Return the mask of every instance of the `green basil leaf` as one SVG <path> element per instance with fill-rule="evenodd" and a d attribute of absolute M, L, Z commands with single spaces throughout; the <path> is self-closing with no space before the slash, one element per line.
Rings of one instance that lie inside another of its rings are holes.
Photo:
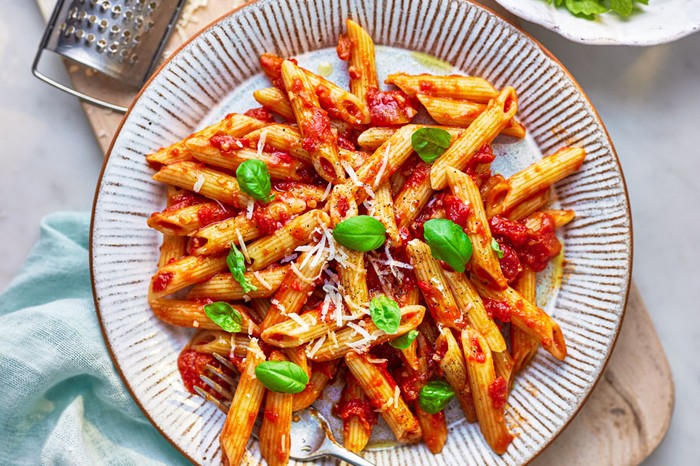
<path fill-rule="evenodd" d="M 418 154 L 421 159 L 427 163 L 433 163 L 438 157 L 444 153 L 451 143 L 451 136 L 449 132 L 439 128 L 421 128 L 413 133 L 411 137 L 411 141 L 414 151 Z"/>
<path fill-rule="evenodd" d="M 436 380 L 428 383 L 423 387 L 419 393 L 419 406 L 428 413 L 435 414 L 444 409 L 452 398 L 455 396 L 455 392 L 449 384 L 440 380 Z"/>
<path fill-rule="evenodd" d="M 341 221 L 335 228 L 332 233 L 335 240 L 340 244 L 350 249 L 363 252 L 367 252 L 379 248 L 384 244 L 386 237 L 386 228 L 380 221 L 372 217 L 365 215 L 360 215 Z"/>
<path fill-rule="evenodd" d="M 244 275 L 246 270 L 245 259 L 243 255 L 236 247 L 232 241 L 230 244 L 231 249 L 226 259 L 226 262 L 233 277 L 242 287 L 244 293 L 247 293 L 251 291 L 257 291 L 257 287 L 252 284 Z"/>
<path fill-rule="evenodd" d="M 610 9 L 615 12 L 624 17 L 630 16 L 634 9 L 634 0 L 610 0 Z"/>
<path fill-rule="evenodd" d="M 304 370 L 298 365 L 289 361 L 266 361 L 259 364 L 256 368 L 255 373 L 257 378 L 265 387 L 274 392 L 294 394 L 301 392 L 305 389 L 309 381 L 308 376 Z"/>
<path fill-rule="evenodd" d="M 236 171 L 236 176 L 241 190 L 252 197 L 266 203 L 274 199 L 274 195 L 270 195 L 271 189 L 271 185 L 270 176 L 267 168 L 264 162 L 256 159 L 249 159 L 240 164 Z"/>
<path fill-rule="evenodd" d="M 385 295 L 380 295 L 371 300 L 369 307 L 369 309 L 372 320 L 377 327 L 388 334 L 394 334 L 398 330 L 401 319 L 401 311 L 397 302 Z"/>
<path fill-rule="evenodd" d="M 242 320 L 242 315 L 229 304 L 225 302 L 216 302 L 205 305 L 204 308 L 205 313 L 212 321 L 218 325 L 225 331 L 233 333 L 241 332 Z"/>
<path fill-rule="evenodd" d="M 504 256 L 504 252 L 501 248 L 498 242 L 495 238 L 492 238 L 491 244 L 491 248 L 496 252 L 499 259 L 503 258 Z"/>
<path fill-rule="evenodd" d="M 389 342 L 392 347 L 403 350 L 408 348 L 414 340 L 415 340 L 419 333 L 418 331 L 414 329 L 403 335 Z"/>
<path fill-rule="evenodd" d="M 472 245 L 469 238 L 460 226 L 447 219 L 432 219 L 424 223 L 424 237 L 431 250 L 433 257 L 446 263 L 454 270 L 461 273 L 465 271 L 465 266 L 471 257 L 472 253 Z"/>
<path fill-rule="evenodd" d="M 599 0 L 565 0 L 564 4 L 569 11 L 575 15 L 587 17 L 594 17 L 599 14 L 605 13 L 610 10 Z"/>

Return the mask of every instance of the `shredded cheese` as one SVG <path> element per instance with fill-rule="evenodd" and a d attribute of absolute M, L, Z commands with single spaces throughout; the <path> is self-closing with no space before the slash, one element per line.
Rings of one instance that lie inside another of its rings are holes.
<path fill-rule="evenodd" d="M 287 314 L 287 318 L 288 317 L 295 321 L 301 328 L 303 332 L 309 331 L 310 327 L 303 319 L 299 314 L 295 313 L 291 313 Z"/>
<path fill-rule="evenodd" d="M 251 263 L 251 260 L 248 254 L 248 252 L 242 235 L 238 229 L 235 229 L 236 233 L 239 247 L 247 263 Z"/>
<path fill-rule="evenodd" d="M 390 150 L 391 145 L 388 141 L 386 149 L 383 155 L 382 162 L 382 164 L 375 178 L 374 184 L 378 186 L 379 186 L 380 179 L 381 180 L 384 173 L 388 164 L 389 157 L 388 157 Z"/>
<path fill-rule="evenodd" d="M 359 325 L 358 325 L 353 322 L 348 322 L 347 325 L 348 327 L 353 329 L 354 331 L 353 335 L 354 334 L 359 334 L 365 339 L 372 340 L 373 336 L 366 330 Z"/>
<path fill-rule="evenodd" d="M 262 277 L 262 274 L 258 271 L 252 272 L 255 277 L 260 283 L 264 287 L 269 290 L 272 290 L 272 286 Z"/>
<path fill-rule="evenodd" d="M 246 212 L 246 218 L 250 220 L 252 217 L 255 204 L 254 200 L 250 199 L 251 200 L 248 200 Z"/>
<path fill-rule="evenodd" d="M 257 152 L 259 157 L 263 156 L 262 155 L 266 140 L 267 133 L 268 132 L 264 130 L 262 131 L 261 131 L 259 139 L 257 145 Z"/>
<path fill-rule="evenodd" d="M 329 182 L 327 186 L 321 199 L 321 201 L 325 201 L 328 197 L 329 196 L 333 186 L 331 182 Z"/>
<path fill-rule="evenodd" d="M 205 181 L 205 178 L 202 173 L 198 174 L 197 179 L 194 185 L 193 186 L 193 191 L 197 193 L 199 193 L 199 192 Z"/>
<path fill-rule="evenodd" d="M 192 325 L 193 325 L 194 328 L 199 328 L 200 325 L 198 321 L 196 320 L 194 320 Z"/>
<path fill-rule="evenodd" d="M 394 408 L 397 409 L 399 404 L 400 396 L 401 396 L 399 387 L 398 386 L 395 386 L 394 396 L 393 401 L 394 399 Z"/>
<path fill-rule="evenodd" d="M 325 341 L 326 339 L 326 335 L 322 335 L 320 338 L 319 337 L 311 348 L 307 347 L 307 356 L 311 358 L 313 358 L 313 357 L 321 347 Z"/>

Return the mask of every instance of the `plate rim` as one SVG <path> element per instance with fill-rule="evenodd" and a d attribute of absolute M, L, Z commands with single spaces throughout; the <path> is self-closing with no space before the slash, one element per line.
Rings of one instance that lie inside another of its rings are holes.
<path fill-rule="evenodd" d="M 95 277 L 94 252 L 94 227 L 99 195 L 106 169 L 116 142 L 126 121 L 144 92 L 149 88 L 152 82 L 177 55 L 194 40 L 220 22 L 243 9 L 265 0 L 249 0 L 242 4 L 224 13 L 204 26 L 180 45 L 160 64 L 135 96 L 121 120 L 113 136 L 103 162 L 96 185 L 91 211 L 89 235 L 89 264 L 92 296 L 102 337 L 113 365 L 131 398 L 158 433 L 185 458 L 195 465 L 202 465 L 184 451 L 172 437 L 168 436 L 136 396 L 134 390 L 123 372 L 107 334 L 97 293 Z M 634 234 L 632 214 L 627 184 L 620 160 L 610 135 L 597 110 L 579 83 L 561 61 L 540 42 L 527 32 L 492 9 L 474 0 L 458 0 L 481 9 L 512 27 L 533 43 L 550 59 L 555 62 L 571 81 L 583 99 L 588 105 L 601 128 L 609 145 L 621 179 L 625 203 L 625 211 L 629 220 L 629 254 L 627 262 L 627 275 L 625 279 L 626 292 L 622 304 L 619 323 L 612 338 L 610 349 L 605 355 L 599 373 L 580 403 L 574 410 L 570 418 L 542 446 L 524 465 L 530 464 L 548 448 L 574 420 L 588 401 L 602 378 L 617 344 L 621 328 L 624 323 L 631 288 L 634 252 Z"/>

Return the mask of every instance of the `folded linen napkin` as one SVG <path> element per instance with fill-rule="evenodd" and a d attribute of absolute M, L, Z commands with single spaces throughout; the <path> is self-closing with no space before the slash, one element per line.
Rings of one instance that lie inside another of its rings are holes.
<path fill-rule="evenodd" d="M 88 213 L 58 213 L 47 216 L 41 223 L 41 236 L 21 272 L 0 296 L 0 465 L 170 465 L 191 464 L 160 435 L 139 410 L 122 383 L 106 350 L 93 304 L 88 261 L 89 217 Z"/>

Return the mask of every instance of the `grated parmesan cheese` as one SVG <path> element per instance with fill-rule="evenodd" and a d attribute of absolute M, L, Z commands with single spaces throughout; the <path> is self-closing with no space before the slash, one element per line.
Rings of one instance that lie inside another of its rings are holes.
<path fill-rule="evenodd" d="M 401 396 L 399 387 L 398 386 L 395 386 L 394 396 L 393 401 L 394 399 L 394 408 L 397 409 L 399 404 L 400 396 Z"/>
<path fill-rule="evenodd" d="M 272 286 L 265 280 L 264 279 L 259 271 L 252 272 L 255 277 L 260 283 L 264 287 L 269 290 L 272 290 Z"/>
<path fill-rule="evenodd" d="M 333 186 L 331 182 L 329 182 L 327 186 L 321 199 L 321 201 L 325 201 L 328 197 L 329 196 Z"/>
<path fill-rule="evenodd" d="M 194 320 L 192 325 L 193 325 L 194 328 L 199 328 L 200 325 L 198 321 L 196 320 Z"/>
<path fill-rule="evenodd" d="M 290 313 L 286 315 L 293 320 L 301 327 L 302 331 L 307 331 L 311 328 L 310 327 L 303 319 L 299 314 L 295 313 Z"/>
<path fill-rule="evenodd" d="M 268 132 L 264 130 L 262 131 L 261 131 L 259 139 L 257 145 L 257 152 L 259 157 L 263 156 L 262 155 L 266 140 L 267 133 Z"/>
<path fill-rule="evenodd" d="M 202 173 L 198 174 L 197 179 L 194 185 L 193 186 L 193 191 L 197 193 L 199 193 L 199 192 L 205 181 L 205 178 Z"/>
<path fill-rule="evenodd" d="M 247 263 L 251 263 L 250 257 L 249 257 L 247 249 L 242 235 L 238 229 L 235 229 L 236 233 L 239 247 Z"/>
<path fill-rule="evenodd" d="M 307 356 L 311 358 L 314 356 L 326 340 L 326 335 L 322 335 L 321 337 L 316 340 L 315 344 L 311 348 L 307 347 Z"/>
<path fill-rule="evenodd" d="M 388 157 L 390 150 L 391 145 L 388 141 L 386 149 L 383 155 L 382 164 L 375 178 L 374 184 L 378 186 L 381 179 L 385 171 L 388 164 L 389 157 Z"/>
<path fill-rule="evenodd" d="M 359 325 L 354 323 L 355 322 L 348 322 L 347 325 L 348 327 L 353 329 L 354 331 L 353 335 L 356 334 L 360 334 L 365 339 L 369 339 L 370 341 L 374 338 L 373 337 L 367 330 L 363 328 Z"/>
<path fill-rule="evenodd" d="M 246 212 L 246 218 L 250 220 L 252 217 L 255 204 L 254 200 L 250 199 L 251 200 L 248 200 Z"/>

